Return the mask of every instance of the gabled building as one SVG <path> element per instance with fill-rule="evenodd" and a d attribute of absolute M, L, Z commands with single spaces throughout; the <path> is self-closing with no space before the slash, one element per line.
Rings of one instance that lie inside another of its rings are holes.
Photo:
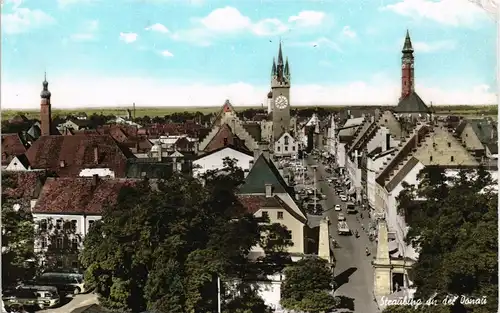
<path fill-rule="evenodd" d="M 127 148 L 121 146 L 109 136 L 105 135 L 75 135 L 71 136 L 42 136 L 26 151 L 25 156 L 28 162 L 28 166 L 33 170 L 46 170 L 52 172 L 62 177 L 93 176 L 96 173 L 100 176 L 125 177 L 127 159 L 136 157 Z"/>
<path fill-rule="evenodd" d="M 300 257 L 307 252 L 307 247 L 306 240 L 308 231 L 307 220 L 307 216 L 294 201 L 293 188 L 288 186 L 276 167 L 267 157 L 265 152 L 257 157 L 254 164 L 245 179 L 244 184 L 239 188 L 238 197 L 242 205 L 248 212 L 260 217 L 267 215 L 272 223 L 278 222 L 284 225 L 288 228 L 293 245 L 288 251 L 294 257 Z M 263 255 L 263 251 L 261 247 L 254 247 L 251 252 L 251 256 L 256 258 Z"/>
<path fill-rule="evenodd" d="M 22 155 L 26 152 L 29 145 L 26 143 L 24 141 L 18 133 L 12 134 L 2 134 L 1 138 L 2 142 L 1 141 L 2 165 L 2 169 L 5 169 L 14 158 L 20 155 Z"/>
<path fill-rule="evenodd" d="M 241 139 L 236 135 L 233 132 L 230 126 L 226 124 L 224 124 L 219 127 L 217 132 L 204 149 L 203 152 L 209 152 L 220 149 L 220 148 L 231 145 L 237 147 L 241 149 L 245 149 L 248 151 L 250 151 L 249 147 L 247 147 L 245 141 Z"/>
<path fill-rule="evenodd" d="M 455 131 L 468 150 L 475 156 L 480 159 L 483 158 L 498 159 L 498 132 L 496 122 L 485 119 L 465 119 L 460 122 Z"/>
<path fill-rule="evenodd" d="M 230 130 L 232 134 L 241 140 L 250 152 L 259 147 L 258 146 L 259 136 L 258 132 L 260 132 L 259 128 L 255 126 L 245 127 L 246 123 L 240 120 L 229 100 L 226 100 L 219 113 L 214 120 L 211 130 L 199 143 L 199 151 L 208 151 L 207 146 L 209 150 L 211 149 L 218 149 L 222 139 L 222 144 L 227 141 L 223 138 L 227 138 L 228 145 L 230 137 L 225 137 L 224 134 L 228 134 L 228 130 Z M 215 137 L 217 143 L 215 148 L 213 146 L 209 147 L 209 144 L 213 142 Z M 258 125 L 252 122 L 250 125 Z"/>
<path fill-rule="evenodd" d="M 342 173 L 345 169 L 346 160 L 347 156 L 346 151 L 346 146 L 350 144 L 354 140 L 354 136 L 359 128 L 365 121 L 365 117 L 359 117 L 346 120 L 343 126 L 339 127 L 335 133 L 335 137 L 336 145 L 335 143 L 336 150 L 335 154 L 336 158 L 336 163 Z"/>
<path fill-rule="evenodd" d="M 57 229 L 61 229 L 67 225 L 73 228 L 72 238 L 65 240 L 56 238 L 55 248 L 64 249 L 64 245 L 73 245 L 77 248 L 81 246 L 81 240 L 88 232 L 94 222 L 101 219 L 103 211 L 106 205 L 111 205 L 115 204 L 122 189 L 135 184 L 138 180 L 120 179 L 102 179 L 95 175 L 92 177 L 80 177 L 48 178 L 43 186 L 38 199 L 32 210 L 34 219 L 39 226 L 46 229 L 50 229 L 50 223 Z M 77 255 L 59 255 L 50 255 L 48 262 L 54 263 L 56 267 L 69 267 L 78 268 L 78 262 Z M 43 250 L 49 246 L 51 238 L 40 238 L 36 244 L 37 249 Z"/>
<path fill-rule="evenodd" d="M 284 132 L 273 145 L 274 153 L 275 156 L 280 157 L 292 157 L 297 155 L 299 150 L 299 143 L 290 133 L 286 132 Z"/>
<path fill-rule="evenodd" d="M 242 149 L 239 147 L 231 145 L 227 145 L 220 148 L 198 156 L 193 162 L 193 173 L 195 177 L 202 175 L 206 172 L 212 170 L 216 170 L 224 168 L 224 158 L 236 159 L 236 166 L 240 167 L 244 171 L 248 173 L 253 163 L 254 159 L 254 155 L 246 149 Z"/>

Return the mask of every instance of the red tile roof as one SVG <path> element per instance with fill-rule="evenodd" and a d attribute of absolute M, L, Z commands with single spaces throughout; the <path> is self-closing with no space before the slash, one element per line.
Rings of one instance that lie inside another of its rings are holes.
<path fill-rule="evenodd" d="M 11 197 L 18 198 L 33 199 L 38 197 L 38 194 L 44 183 L 46 179 L 46 171 L 3 171 L 2 174 L 5 178 L 6 176 L 13 179 L 14 188 L 2 188 L 2 192 Z"/>
<path fill-rule="evenodd" d="M 13 158 L 18 155 L 21 155 L 25 153 L 27 149 L 23 143 L 22 139 L 20 138 L 19 134 L 15 133 L 9 134 L 2 134 L 1 153 L 2 151 L 2 165 L 8 165 Z"/>
<path fill-rule="evenodd" d="M 264 195 L 237 195 L 238 200 L 243 206 L 246 210 L 246 213 L 254 214 L 260 209 L 266 207 L 280 208 L 282 206 L 279 200 L 275 198 L 278 196 L 271 197 L 267 197 Z"/>
<path fill-rule="evenodd" d="M 114 171 L 116 177 L 125 177 L 126 169 L 126 163 L 128 158 L 133 158 L 133 154 L 126 148 L 118 145 L 110 135 L 86 135 L 76 134 L 72 136 L 42 136 L 37 140 L 33 144 L 26 153 L 30 166 L 34 169 L 44 169 L 54 171 L 60 176 L 77 176 L 82 169 L 89 168 L 109 168 Z"/>
<path fill-rule="evenodd" d="M 138 180 L 132 179 L 118 179 L 84 178 L 80 177 L 76 178 L 70 177 L 65 178 L 48 178 L 44 185 L 39 198 L 33 210 L 34 213 L 71 214 L 80 214 L 101 215 L 104 207 L 116 203 L 120 192 L 124 187 L 132 186 L 138 182 Z"/>

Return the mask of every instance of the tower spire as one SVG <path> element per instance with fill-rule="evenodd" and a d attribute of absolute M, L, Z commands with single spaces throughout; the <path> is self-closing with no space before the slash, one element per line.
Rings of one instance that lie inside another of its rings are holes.
<path fill-rule="evenodd" d="M 402 52 L 405 53 L 413 53 L 414 50 L 413 50 L 410 36 L 408 28 L 407 30 L 405 40 Z"/>
<path fill-rule="evenodd" d="M 277 72 L 276 63 L 276 61 L 274 57 L 273 58 L 272 72 L 272 76 L 275 76 Z"/>
<path fill-rule="evenodd" d="M 41 98 L 44 99 L 50 99 L 51 95 L 50 91 L 48 89 L 48 83 L 46 75 L 46 71 L 44 74 L 44 79 L 43 84 L 42 82 L 43 88 L 41 94 Z"/>
<path fill-rule="evenodd" d="M 285 77 L 286 76 L 288 77 L 290 74 L 289 66 L 288 57 L 286 57 L 285 65 L 284 70 Z"/>
<path fill-rule="evenodd" d="M 280 37 L 279 47 L 278 58 L 278 65 L 283 65 L 283 61 L 282 46 L 282 42 Z"/>

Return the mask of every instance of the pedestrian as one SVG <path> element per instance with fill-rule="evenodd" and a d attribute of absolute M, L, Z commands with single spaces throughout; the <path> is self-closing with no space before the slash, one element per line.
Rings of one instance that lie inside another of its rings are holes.
<path fill-rule="evenodd" d="M 360 218 L 362 219 L 363 218 L 363 214 L 361 212 L 360 214 Z"/>

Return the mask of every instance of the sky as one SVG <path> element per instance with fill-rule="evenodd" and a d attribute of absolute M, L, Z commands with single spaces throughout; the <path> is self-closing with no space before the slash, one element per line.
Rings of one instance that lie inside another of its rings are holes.
<path fill-rule="evenodd" d="M 265 104 L 270 85 L 271 66 L 281 39 L 284 55 L 289 58 L 291 76 L 291 105 L 396 105 L 401 91 L 401 51 L 407 29 L 410 33 L 415 51 L 415 69 L 416 91 L 427 104 L 496 104 L 496 28 L 493 18 L 476 5 L 465 0 L 201 0 L 3 0 L 1 17 L 1 108 L 27 109 L 39 107 L 43 78 L 46 71 L 53 108 L 135 106 L 221 106 L 227 98 L 236 106 Z"/>

